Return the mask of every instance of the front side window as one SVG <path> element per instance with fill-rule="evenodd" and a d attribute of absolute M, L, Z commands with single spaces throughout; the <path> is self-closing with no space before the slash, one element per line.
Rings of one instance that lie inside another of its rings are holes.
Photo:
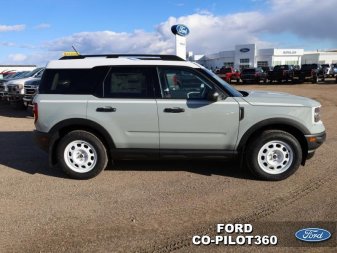
<path fill-rule="evenodd" d="M 192 70 L 175 68 L 160 68 L 159 71 L 160 81 L 162 88 L 163 98 L 182 99 L 205 99 L 209 91 L 212 90 L 212 85 L 206 80 L 204 78 L 193 71 Z"/>
<path fill-rule="evenodd" d="M 105 81 L 104 86 L 104 97 L 109 98 L 154 98 L 154 91 L 152 77 L 152 73 L 151 69 L 147 68 L 135 67 L 112 67 L 108 76 Z"/>

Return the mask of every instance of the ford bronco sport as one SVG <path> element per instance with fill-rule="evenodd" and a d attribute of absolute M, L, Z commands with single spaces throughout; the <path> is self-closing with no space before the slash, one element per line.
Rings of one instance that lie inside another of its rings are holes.
<path fill-rule="evenodd" d="M 198 64 L 185 61 L 176 56 L 166 55 L 80 55 L 76 56 L 65 56 L 58 60 L 49 62 L 43 75 L 39 88 L 39 94 L 34 98 L 35 130 L 36 140 L 42 148 L 48 151 L 51 166 L 58 165 L 72 178 L 85 179 L 96 177 L 107 165 L 108 161 L 119 159 L 164 158 L 219 158 L 238 157 L 247 168 L 257 177 L 266 180 L 282 180 L 291 175 L 310 158 L 325 139 L 325 129 L 320 118 L 320 104 L 313 100 L 284 93 L 249 91 L 238 91 L 214 74 Z"/>

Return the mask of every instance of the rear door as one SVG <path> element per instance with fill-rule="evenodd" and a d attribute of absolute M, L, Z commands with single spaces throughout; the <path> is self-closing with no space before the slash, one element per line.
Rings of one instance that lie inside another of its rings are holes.
<path fill-rule="evenodd" d="M 239 104 L 231 97 L 225 96 L 221 99 L 215 102 L 209 101 L 207 97 L 210 91 L 216 89 L 213 83 L 204 76 L 191 68 L 179 67 L 159 67 L 158 70 L 162 92 L 162 99 L 157 100 L 159 120 L 160 138 L 160 150 L 175 149 L 190 150 L 190 149 L 209 150 L 233 150 L 237 139 L 239 120 Z"/>
<path fill-rule="evenodd" d="M 159 136 L 158 119 L 156 101 L 154 97 L 153 78 L 156 74 L 155 67 L 140 67 L 142 66 L 133 67 L 126 66 L 120 67 L 112 66 L 104 81 L 103 88 L 101 95 L 95 96 L 91 96 L 88 100 L 87 112 L 88 118 L 104 127 L 111 135 L 116 147 L 122 149 L 159 149 Z"/>

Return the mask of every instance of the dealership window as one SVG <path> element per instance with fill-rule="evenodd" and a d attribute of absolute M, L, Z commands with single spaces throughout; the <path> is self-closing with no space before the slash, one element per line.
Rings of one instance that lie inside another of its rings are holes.
<path fill-rule="evenodd" d="M 298 61 L 294 60 L 296 61 L 286 61 L 285 64 L 288 65 L 298 65 Z"/>
<path fill-rule="evenodd" d="M 248 63 L 249 65 L 250 59 L 248 58 L 244 58 L 246 59 L 240 59 L 240 64 L 243 64 Z"/>
<path fill-rule="evenodd" d="M 240 70 L 241 69 L 249 68 L 250 66 L 251 65 L 240 64 L 239 68 L 240 66 Z"/>
<path fill-rule="evenodd" d="M 268 61 L 257 61 L 257 67 L 268 67 Z"/>
<path fill-rule="evenodd" d="M 280 65 L 282 65 L 282 62 L 280 61 L 273 61 L 273 66 Z"/>

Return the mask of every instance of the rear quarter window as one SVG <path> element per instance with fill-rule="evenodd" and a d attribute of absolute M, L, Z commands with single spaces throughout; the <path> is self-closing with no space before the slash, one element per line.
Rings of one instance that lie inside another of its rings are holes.
<path fill-rule="evenodd" d="M 39 94 L 94 94 L 96 91 L 99 85 L 103 83 L 105 77 L 110 67 L 96 67 L 92 69 L 46 69 L 42 77 L 39 89 Z"/>

